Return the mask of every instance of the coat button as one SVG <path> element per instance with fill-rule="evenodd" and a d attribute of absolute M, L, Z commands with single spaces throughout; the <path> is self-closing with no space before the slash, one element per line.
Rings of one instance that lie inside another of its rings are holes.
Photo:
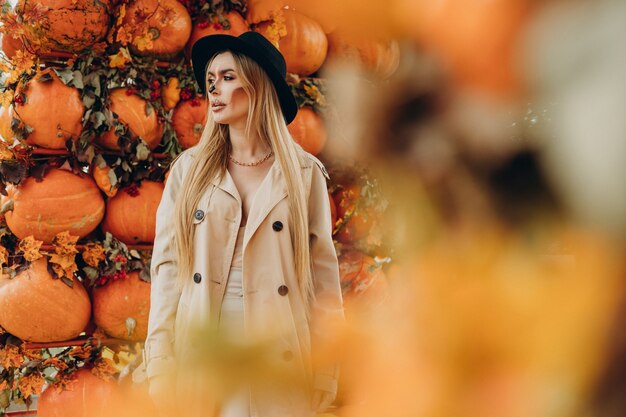
<path fill-rule="evenodd" d="M 282 296 L 283 296 L 287 295 L 288 291 L 288 287 L 285 285 L 280 285 L 278 289 L 278 293 Z"/>
<path fill-rule="evenodd" d="M 285 350 L 282 354 L 282 357 L 284 361 L 291 361 L 293 358 L 293 352 L 289 350 Z"/>
<path fill-rule="evenodd" d="M 195 219 L 199 221 L 203 219 L 204 218 L 204 214 L 203 210 L 197 209 L 194 214 Z"/>
<path fill-rule="evenodd" d="M 273 230 L 277 232 L 282 230 L 283 228 L 283 224 L 281 223 L 283 222 L 277 221 L 272 224 L 272 226 Z"/>
<path fill-rule="evenodd" d="M 194 273 L 193 278 L 194 282 L 199 284 L 200 283 L 202 278 L 200 273 Z"/>

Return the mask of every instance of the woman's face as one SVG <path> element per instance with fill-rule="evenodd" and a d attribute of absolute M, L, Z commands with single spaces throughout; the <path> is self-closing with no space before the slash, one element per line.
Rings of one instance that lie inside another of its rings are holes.
<path fill-rule="evenodd" d="M 212 116 L 216 123 L 223 124 L 245 126 L 248 115 L 249 105 L 248 95 L 243 88 L 241 77 L 236 71 L 235 61 L 232 54 L 227 51 L 215 56 L 208 69 L 207 74 L 206 84 L 208 91 L 213 84 L 215 86 L 214 90 L 209 93 L 210 105 L 210 109 Z"/>

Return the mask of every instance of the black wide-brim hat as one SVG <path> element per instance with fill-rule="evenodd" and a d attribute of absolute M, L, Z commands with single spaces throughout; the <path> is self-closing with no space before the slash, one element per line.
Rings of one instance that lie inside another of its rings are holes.
<path fill-rule="evenodd" d="M 295 118 L 298 108 L 296 101 L 286 81 L 286 64 L 284 58 L 278 49 L 262 35 L 256 32 L 248 31 L 237 37 L 229 35 L 219 34 L 206 36 L 195 42 L 192 48 L 191 59 L 195 77 L 202 93 L 206 95 L 206 67 L 210 59 L 216 54 L 227 50 L 245 55 L 256 61 L 269 77 L 275 88 L 286 123 L 288 124 Z"/>

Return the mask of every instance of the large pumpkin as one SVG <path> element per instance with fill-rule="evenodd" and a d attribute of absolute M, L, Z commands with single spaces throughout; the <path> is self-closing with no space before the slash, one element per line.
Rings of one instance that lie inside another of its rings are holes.
<path fill-rule="evenodd" d="M 131 46 L 134 52 L 139 55 L 146 56 L 152 56 L 167 59 L 174 57 L 183 50 L 190 37 L 192 26 L 191 18 L 186 8 L 177 0 L 136 0 L 128 7 L 123 21 L 123 25 L 134 25 L 138 24 L 134 20 L 135 13 L 139 11 L 147 11 L 151 14 L 148 20 L 149 30 L 152 40 L 152 45 L 144 49 L 135 38 Z M 166 9 L 167 14 L 172 20 L 163 26 L 162 21 Z"/>
<path fill-rule="evenodd" d="M 92 294 L 94 322 L 110 336 L 131 341 L 144 341 L 147 335 L 148 317 L 150 306 L 150 284 L 140 279 L 139 272 L 130 272 L 126 278 L 110 281 L 105 285 L 94 289 Z"/>
<path fill-rule="evenodd" d="M 328 44 L 326 36 L 322 28 L 317 22 L 306 16 L 291 10 L 283 10 L 287 35 L 279 40 L 278 47 L 285 59 L 287 67 L 287 72 L 305 76 L 312 74 L 320 68 L 326 57 Z M 266 22 L 258 25 L 257 30 L 269 39 L 271 39 L 268 32 L 270 26 L 270 22 Z"/>
<path fill-rule="evenodd" d="M 15 103 L 15 112 L 27 126 L 33 127 L 33 131 L 27 136 L 27 144 L 52 149 L 65 149 L 65 142 L 70 138 L 77 140 L 82 131 L 82 117 L 85 110 L 79 91 L 75 88 L 66 85 L 58 78 L 53 70 L 48 68 L 42 71 L 26 84 L 18 86 L 15 94 L 23 97 L 24 104 Z"/>
<path fill-rule="evenodd" d="M 216 34 L 225 34 L 234 36 L 238 36 L 243 33 L 249 30 L 248 24 L 240 14 L 235 11 L 231 11 L 223 16 L 229 21 L 230 28 L 226 29 L 216 26 L 220 23 L 215 22 L 199 21 L 194 24 L 190 37 L 185 48 L 185 54 L 188 59 L 190 58 L 193 45 L 197 40 L 205 36 Z"/>
<path fill-rule="evenodd" d="M 109 96 L 111 111 L 118 115 L 120 121 L 130 129 L 131 137 L 135 138 L 139 137 L 145 141 L 150 149 L 156 148 L 161 142 L 163 130 L 163 125 L 159 122 L 157 113 L 153 110 L 147 115 L 147 102 L 142 98 L 132 93 L 127 89 L 123 88 L 112 90 Z M 97 139 L 98 143 L 108 149 L 115 150 L 119 150 L 118 138 L 113 127 Z"/>
<path fill-rule="evenodd" d="M 339 31 L 336 31 L 328 35 L 328 60 L 358 60 L 367 69 L 382 78 L 386 78 L 392 75 L 399 65 L 400 59 L 400 52 L 398 42 L 394 40 L 388 41 L 375 40 L 357 36 L 344 34 Z"/>
<path fill-rule="evenodd" d="M 306 106 L 299 109 L 295 118 L 289 125 L 288 129 L 295 141 L 301 145 L 304 150 L 314 155 L 319 154 L 325 145 L 327 137 L 325 126 L 321 118 L 311 107 Z"/>
<path fill-rule="evenodd" d="M 91 304 L 87 293 L 80 281 L 74 280 L 72 288 L 59 279 L 54 279 L 48 271 L 48 263 L 45 257 L 32 262 L 28 268 L 20 272 L 12 280 L 5 274 L 0 279 L 0 324 L 5 330 L 21 339 L 34 342 L 47 342 L 62 341 L 75 338 L 84 330 L 89 321 L 91 313 Z"/>
<path fill-rule="evenodd" d="M 98 226 L 104 215 L 105 204 L 99 189 L 92 178 L 86 175 L 82 177 L 78 175 L 62 169 L 52 169 L 44 176 L 43 181 L 37 182 L 32 176 L 26 179 L 18 186 L 8 185 L 7 190 L 8 196 L 2 198 L 3 205 L 12 201 L 12 205 L 5 214 L 6 221 L 9 228 L 15 235 L 21 239 L 31 235 L 45 243 L 51 243 L 56 234 L 67 230 L 71 235 L 83 237 L 90 233 Z"/>
<path fill-rule="evenodd" d="M 156 217 L 156 212 L 161 199 L 164 187 L 163 183 L 145 180 L 138 189 L 138 195 L 133 196 L 125 190 L 121 190 L 113 197 L 108 199 L 106 214 L 101 226 L 103 231 L 112 233 L 117 238 L 127 244 L 146 243 L 152 243 L 155 237 Z"/>
<path fill-rule="evenodd" d="M 25 12 L 36 5 L 38 9 L 45 11 L 34 25 L 26 25 L 26 35 L 32 45 L 40 45 L 45 49 L 72 52 L 78 52 L 102 40 L 108 32 L 110 20 L 108 0 L 39 0 L 35 2 L 26 0 L 20 0 L 17 7 L 19 15 Z"/>
<path fill-rule="evenodd" d="M 172 126 L 176 133 L 178 141 L 182 147 L 186 149 L 195 145 L 199 142 L 203 129 L 205 125 L 208 112 L 208 100 L 204 99 L 198 99 L 199 105 L 194 105 L 193 101 L 190 100 L 182 102 L 175 108 L 172 118 Z"/>
<path fill-rule="evenodd" d="M 82 368 L 71 375 L 75 379 L 67 390 L 59 390 L 53 385 L 49 386 L 41 395 L 38 401 L 37 417 L 107 417 L 111 415 L 113 409 L 119 408 L 123 397 L 122 390 L 115 381 L 108 381 L 94 375 L 91 370 Z"/>

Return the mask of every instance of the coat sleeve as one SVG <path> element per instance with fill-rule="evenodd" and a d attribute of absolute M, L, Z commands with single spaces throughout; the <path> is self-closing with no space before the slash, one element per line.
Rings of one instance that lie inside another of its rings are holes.
<path fill-rule="evenodd" d="M 175 231 L 173 221 L 173 211 L 177 195 L 182 183 L 182 158 L 178 158 L 172 165 L 156 215 L 156 230 L 150 269 L 151 281 L 150 309 L 147 336 L 144 349 L 147 378 L 152 378 L 158 375 L 173 373 L 175 368 L 174 353 L 174 324 L 181 292 L 176 284 L 177 276 L 176 256 L 174 244 Z"/>
<path fill-rule="evenodd" d="M 333 351 L 332 346 L 336 344 L 337 333 L 344 322 L 343 304 L 337 255 L 332 238 L 332 224 L 329 198 L 326 183 L 327 174 L 325 168 L 318 160 L 312 165 L 311 184 L 308 207 L 309 215 L 310 253 L 315 294 L 315 298 L 311 307 L 311 337 L 314 373 L 314 388 L 336 394 L 339 374 L 339 367 L 329 357 L 329 353 Z"/>

